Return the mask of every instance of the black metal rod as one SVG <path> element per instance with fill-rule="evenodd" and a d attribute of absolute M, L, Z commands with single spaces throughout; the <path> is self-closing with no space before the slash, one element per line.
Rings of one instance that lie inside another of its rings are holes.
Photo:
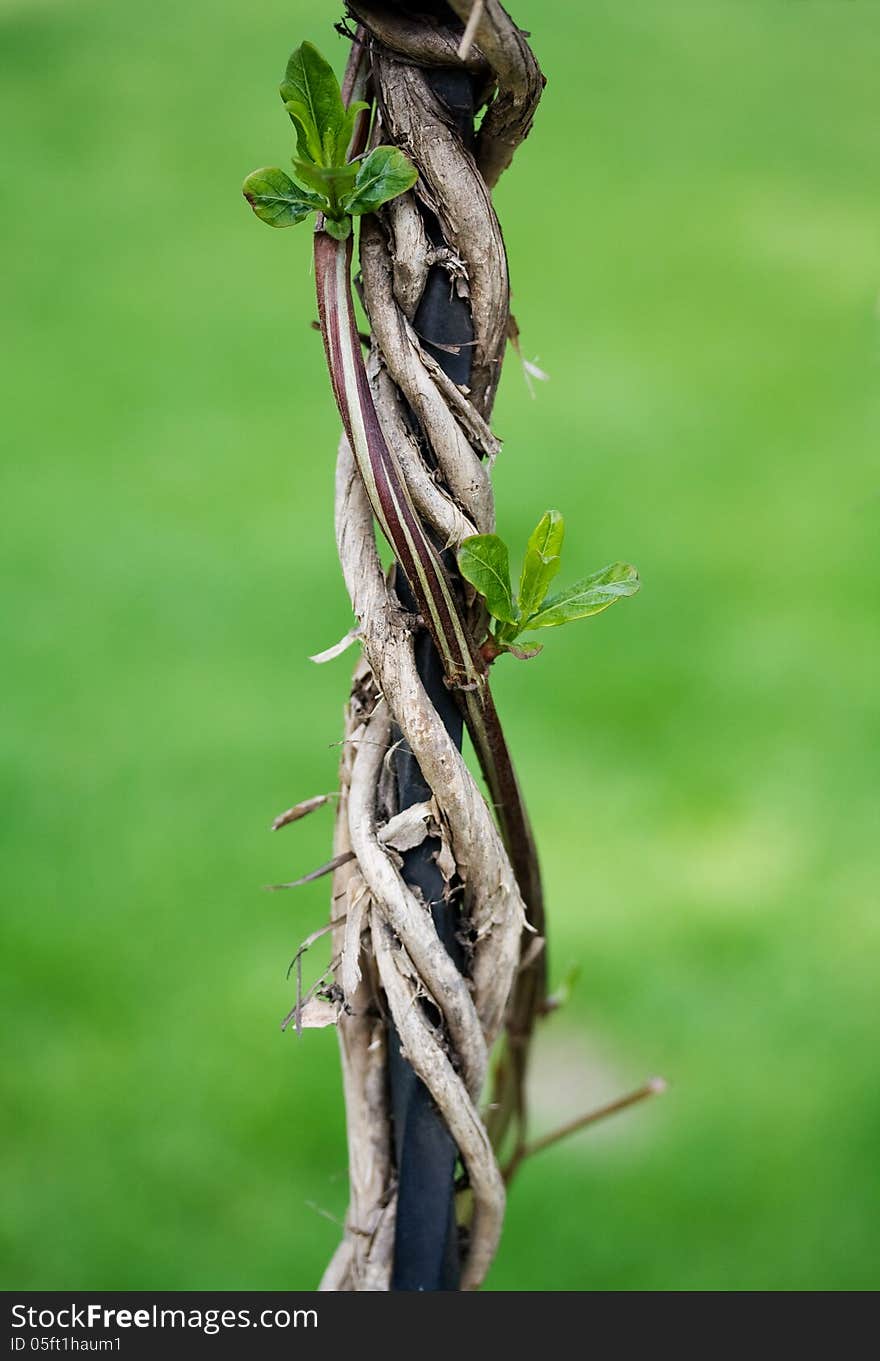
<path fill-rule="evenodd" d="M 428 1090 L 401 1055 L 399 1041 L 392 1025 L 389 1059 L 391 1102 L 398 1181 L 398 1196 L 392 1289 L 400 1291 L 456 1291 L 460 1280 L 459 1242 L 455 1218 L 455 1172 L 459 1152 Z M 414 318 L 414 326 L 425 348 L 457 384 L 470 382 L 473 328 L 468 302 L 457 295 L 445 270 L 433 266 Z M 466 967 L 466 953 L 459 936 L 459 907 L 449 895 L 435 860 L 440 842 L 430 838 L 404 854 L 402 873 L 407 883 L 418 889 L 430 907 L 439 937 L 461 971 Z M 441 660 L 426 630 L 419 630 L 414 642 L 419 676 L 446 729 L 460 749 L 462 741 L 462 715 L 445 683 Z M 474 95 L 472 80 L 463 69 L 449 67 L 427 72 L 433 90 L 445 102 L 466 143 L 473 141 Z M 428 799 L 431 792 L 408 746 L 402 742 L 393 756 L 400 809 Z M 417 606 L 402 572 L 397 571 L 397 591 L 405 607 L 414 611 Z M 438 245 L 443 239 L 437 222 L 427 217 L 426 230 Z M 418 433 L 417 422 L 410 412 L 411 422 Z"/>

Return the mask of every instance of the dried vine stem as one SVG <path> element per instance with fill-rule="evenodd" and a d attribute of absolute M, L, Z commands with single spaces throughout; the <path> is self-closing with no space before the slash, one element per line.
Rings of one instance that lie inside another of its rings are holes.
<path fill-rule="evenodd" d="M 420 170 L 417 188 L 362 225 L 360 248 L 363 295 L 374 341 L 368 373 L 362 359 L 350 290 L 351 249 L 320 230 L 315 235 L 316 283 L 328 364 L 345 431 L 337 464 L 336 526 L 339 556 L 364 646 L 346 716 L 335 854 L 355 853 L 334 875 L 335 907 L 348 906 L 333 939 L 345 1004 L 339 1017 L 348 1129 L 351 1193 L 344 1237 L 322 1281 L 323 1290 L 389 1289 L 395 1204 L 385 1064 L 387 1008 L 406 1057 L 431 1094 L 459 1150 L 467 1174 L 469 1239 L 461 1288 L 477 1289 L 495 1253 L 504 1213 L 504 1186 L 496 1151 L 512 1120 L 518 1120 L 517 1148 L 524 1142 L 524 1078 L 529 1034 L 544 998 L 544 956 L 534 937 L 544 929 L 540 881 L 529 824 L 478 648 L 479 613 L 442 557 L 442 549 L 494 524 L 488 467 L 499 446 L 488 425 L 505 346 L 509 302 L 506 257 L 489 190 L 528 131 L 543 81 L 526 41 L 499 5 L 487 0 L 470 26 L 465 66 L 486 93 L 496 87 L 472 155 L 422 67 L 456 64 L 462 30 L 403 15 L 395 5 L 351 2 L 359 29 L 344 88 L 348 98 L 368 80 L 376 111 L 374 137 L 401 145 Z M 394 846 L 414 845 L 419 819 L 409 819 L 402 843 L 386 757 L 394 720 L 433 794 L 421 836 L 433 817 L 448 888 L 459 893 L 471 957 L 469 981 L 457 971 L 438 936 L 429 910 L 401 875 Z M 413 325 L 428 273 L 439 265 L 469 306 L 474 339 L 469 389 L 458 388 L 425 349 Z M 427 627 L 458 697 L 487 781 L 499 826 L 421 683 L 412 636 Z M 419 605 L 419 618 L 406 614 L 381 568 L 374 539 L 374 521 L 391 544 Z M 509 1047 L 496 1073 L 489 1129 L 478 1113 L 489 1049 L 505 1027 Z M 452 5 L 466 22 L 471 5 Z"/>
<path fill-rule="evenodd" d="M 545 81 L 525 36 L 512 22 L 509 16 L 497 0 L 485 0 L 475 30 L 476 45 L 485 57 L 497 82 L 498 95 L 489 106 L 480 129 L 476 157 L 482 176 L 488 186 L 493 187 L 511 162 L 517 148 L 529 133 Z M 449 0 L 450 7 L 466 22 L 471 16 L 474 0 Z"/>

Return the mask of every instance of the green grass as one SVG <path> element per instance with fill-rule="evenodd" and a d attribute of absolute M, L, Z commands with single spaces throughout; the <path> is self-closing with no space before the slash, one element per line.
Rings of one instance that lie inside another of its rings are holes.
<path fill-rule="evenodd" d="M 880 13 L 872 3 L 563 4 L 518 7 L 550 80 L 534 133 L 498 190 L 524 350 L 552 376 L 530 401 L 511 354 L 494 423 L 507 444 L 496 466 L 500 531 L 516 544 L 549 504 L 566 512 L 570 576 L 620 556 L 640 565 L 643 593 L 599 619 L 550 635 L 537 662 L 500 664 L 496 689 L 536 823 L 549 894 L 553 976 L 581 962 L 575 1000 L 544 1032 L 536 1064 L 536 1125 L 545 1129 L 659 1071 L 672 1083 L 668 1097 L 542 1155 L 521 1172 L 491 1285 L 498 1289 L 851 1290 L 878 1286 L 877 847 L 878 288 L 876 91 Z M 308 36 L 342 63 L 345 46 L 306 3 L 117 5 L 3 0 L 5 175 L 6 336 L 3 799 L 3 1284 L 8 1288 L 310 1288 L 333 1247 L 345 1201 L 345 1148 L 334 1036 L 278 1034 L 291 994 L 283 973 L 296 944 L 327 915 L 325 886 L 269 897 L 258 886 L 311 868 L 328 854 L 329 814 L 270 838 L 268 821 L 291 801 L 332 787 L 349 658 L 319 669 L 305 660 L 350 626 L 330 532 L 336 420 L 316 334 L 307 231 L 272 234 L 255 223 L 238 193 L 245 172 L 290 155 L 291 138 L 273 88 L 289 48 Z"/>

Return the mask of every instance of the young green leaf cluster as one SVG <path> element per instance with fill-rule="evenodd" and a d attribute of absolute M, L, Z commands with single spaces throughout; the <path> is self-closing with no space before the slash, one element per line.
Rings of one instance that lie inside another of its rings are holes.
<path fill-rule="evenodd" d="M 374 148 L 366 157 L 347 158 L 357 116 L 369 106 L 357 100 L 345 108 L 337 79 L 330 65 L 312 44 L 305 42 L 291 54 L 279 92 L 297 132 L 297 153 L 293 160 L 299 182 L 277 167 L 256 170 L 245 179 L 242 192 L 259 218 L 273 227 L 296 225 L 314 211 L 325 214 L 325 230 L 341 242 L 350 235 L 352 217 L 376 211 L 383 204 L 409 189 L 418 180 L 417 170 L 399 149 L 387 145 Z"/>
<path fill-rule="evenodd" d="M 558 511 L 548 510 L 528 539 L 520 577 L 518 598 L 512 593 L 508 547 L 497 534 L 477 535 L 464 540 L 458 550 L 458 562 L 461 573 L 484 599 L 491 618 L 489 636 L 483 647 L 484 654 L 490 661 L 501 652 L 508 651 L 523 659 L 536 655 L 543 645 L 532 642 L 516 645 L 516 641 L 523 632 L 552 627 L 599 613 L 621 598 L 635 594 L 640 586 L 638 572 L 632 565 L 618 562 L 608 565 L 571 586 L 550 595 L 549 588 L 559 569 L 564 535 L 564 518 Z"/>

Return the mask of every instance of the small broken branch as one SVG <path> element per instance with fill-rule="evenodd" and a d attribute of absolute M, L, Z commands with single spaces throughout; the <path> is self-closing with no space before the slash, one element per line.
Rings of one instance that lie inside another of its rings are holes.
<path fill-rule="evenodd" d="M 276 831 L 303 818 L 328 802 L 335 795 L 327 793 L 311 797 L 289 808 L 274 819 L 271 825 L 271 830 Z"/>
<path fill-rule="evenodd" d="M 295 888 L 305 885 L 333 872 L 355 858 L 354 853 L 350 851 L 341 855 L 337 855 L 330 861 L 307 874 L 293 881 L 263 886 L 266 891 L 276 891 Z"/>
<path fill-rule="evenodd" d="M 600 1121 L 667 1090 L 667 1082 L 661 1077 L 653 1077 L 638 1088 L 565 1124 L 536 1140 L 517 1149 L 504 1169 L 504 1184 L 509 1185 L 516 1172 L 525 1160 Z"/>

